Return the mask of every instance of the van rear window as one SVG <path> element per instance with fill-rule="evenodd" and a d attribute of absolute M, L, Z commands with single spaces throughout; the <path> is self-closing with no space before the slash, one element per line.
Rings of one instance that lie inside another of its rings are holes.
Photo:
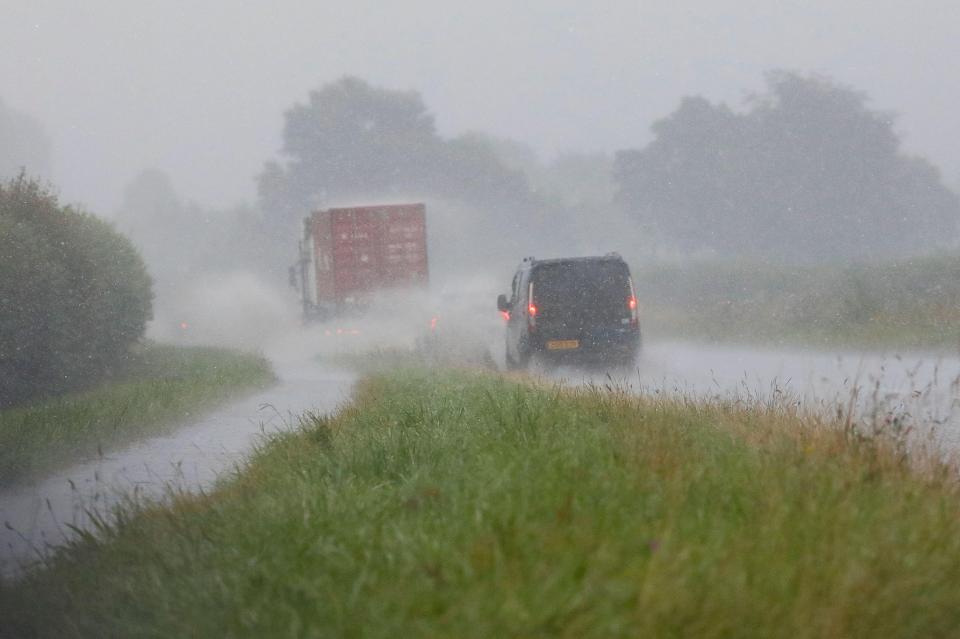
<path fill-rule="evenodd" d="M 556 311 L 586 311 L 599 312 L 605 316 L 608 312 L 618 316 L 626 310 L 626 303 L 631 293 L 628 268 L 622 262 L 598 261 L 572 261 L 538 266 L 532 275 L 534 290 L 534 302 L 538 308 L 538 313 L 549 314 Z"/>

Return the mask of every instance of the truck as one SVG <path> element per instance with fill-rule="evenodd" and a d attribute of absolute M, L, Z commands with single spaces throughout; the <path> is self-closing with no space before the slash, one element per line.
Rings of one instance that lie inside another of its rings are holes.
<path fill-rule="evenodd" d="M 408 203 L 341 207 L 314 211 L 304 219 L 303 234 L 299 243 L 299 258 L 296 265 L 290 269 L 291 284 L 300 289 L 304 321 L 324 321 L 330 318 L 362 312 L 369 304 L 376 292 L 383 290 L 409 288 L 425 288 L 428 284 L 428 269 L 426 231 L 426 212 L 424 203 Z"/>

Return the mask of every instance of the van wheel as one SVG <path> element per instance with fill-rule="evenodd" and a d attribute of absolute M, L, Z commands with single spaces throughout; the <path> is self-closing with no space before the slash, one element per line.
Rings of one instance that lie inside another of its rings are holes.
<path fill-rule="evenodd" d="M 529 366 L 531 358 L 529 354 L 524 354 L 521 352 L 519 360 L 513 358 L 507 353 L 505 358 L 506 364 L 506 369 L 509 371 L 515 371 L 526 370 Z"/>
<path fill-rule="evenodd" d="M 519 360 L 512 358 L 508 350 L 505 355 L 506 370 L 513 371 L 524 370 L 528 368 L 530 358 L 530 354 L 524 354 L 521 349 Z"/>
<path fill-rule="evenodd" d="M 521 349 L 519 359 L 516 363 L 517 370 L 526 370 L 529 368 L 531 360 L 531 354 L 528 352 L 523 352 Z"/>

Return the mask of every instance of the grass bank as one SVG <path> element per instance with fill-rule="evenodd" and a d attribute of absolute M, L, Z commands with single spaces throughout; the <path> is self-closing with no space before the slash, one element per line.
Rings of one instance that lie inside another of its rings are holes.
<path fill-rule="evenodd" d="M 859 436 L 852 430 L 794 415 L 785 409 L 636 397 L 590 389 L 562 392 L 481 373 L 407 373 L 376 377 L 361 386 L 355 403 L 331 419 L 310 418 L 301 432 L 276 437 L 237 478 L 206 497 L 182 497 L 170 507 L 130 512 L 98 539 L 83 538 L 20 583 L 0 587 L 0 619 L 10 636 L 71 637 L 284 637 L 295 636 L 392 637 L 892 637 L 952 635 L 960 625 L 960 496 L 954 469 L 905 453 L 895 439 Z"/>
<path fill-rule="evenodd" d="M 0 486 L 42 472 L 59 463 L 89 457 L 118 444 L 157 432 L 188 419 L 194 414 L 241 391 L 266 384 L 274 378 L 269 363 L 261 357 L 214 348 L 180 347 L 148 343 L 136 349 L 125 364 L 109 381 L 88 391 L 64 396 L 34 405 L 0 411 Z"/>
<path fill-rule="evenodd" d="M 721 341 L 758 342 L 829 347 L 846 347 L 957 350 L 960 346 L 960 256 L 938 256 L 847 265 L 790 266 L 767 263 L 724 261 L 701 261 L 678 265 L 647 266 L 635 270 L 645 325 L 649 335 L 698 338 Z"/>

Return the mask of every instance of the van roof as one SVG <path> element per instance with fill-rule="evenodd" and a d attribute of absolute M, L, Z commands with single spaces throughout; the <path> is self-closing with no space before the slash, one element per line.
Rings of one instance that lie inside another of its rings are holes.
<path fill-rule="evenodd" d="M 521 266 L 521 269 L 535 266 L 566 263 L 586 262 L 597 261 L 626 263 L 618 253 L 609 253 L 602 256 L 596 256 L 574 257 L 544 259 L 526 258 Z"/>

